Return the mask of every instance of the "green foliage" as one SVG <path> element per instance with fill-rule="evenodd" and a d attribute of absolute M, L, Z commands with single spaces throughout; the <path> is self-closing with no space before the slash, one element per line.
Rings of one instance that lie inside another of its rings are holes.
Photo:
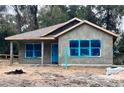
<path fill-rule="evenodd" d="M 114 64 L 119 65 L 124 65 L 124 33 L 123 33 L 120 40 L 118 45 L 116 46 L 117 50 L 118 51 L 114 53 Z"/>
<path fill-rule="evenodd" d="M 77 17 L 82 19 L 87 20 L 93 23 L 98 24 L 98 20 L 96 15 L 94 11 L 96 6 L 90 5 L 86 6 L 79 6 L 79 7 L 77 11 Z"/>
<path fill-rule="evenodd" d="M 123 32 L 122 37 L 117 47 L 117 48 L 120 53 L 124 53 L 124 34 Z"/>
<path fill-rule="evenodd" d="M 67 21 L 68 17 L 66 12 L 65 10 L 64 12 L 65 8 L 61 6 L 45 6 L 44 9 L 43 7 L 39 13 L 38 20 L 39 18 L 39 23 L 40 27 L 44 27 L 54 25 L 58 23 L 61 23 Z"/>
<path fill-rule="evenodd" d="M 123 6 L 111 5 L 99 5 L 98 7 L 97 5 L 95 9 L 99 12 L 96 13 L 96 17 L 97 15 L 99 20 L 99 25 L 102 26 L 103 26 L 107 29 L 111 31 L 114 30 L 112 31 L 118 32 L 118 30 L 117 26 L 119 23 L 118 19 L 121 15 L 122 12 L 121 7 Z"/>
<path fill-rule="evenodd" d="M 10 20 L 12 20 L 12 17 L 7 15 L 6 16 L 2 16 L 1 14 L 0 27 L 0 54 L 8 54 L 9 52 L 9 42 L 5 40 L 5 37 L 13 35 L 17 32 L 15 32 L 14 24 L 11 22 L 14 22 Z M 14 52 L 17 53 L 17 49 L 16 47 Z M 15 48 L 17 45 L 14 45 Z"/>
<path fill-rule="evenodd" d="M 10 31 L 11 29 L 12 28 L 8 27 L 9 26 L 4 24 L 0 26 L 0 54 L 3 53 L 4 54 L 8 54 L 9 52 L 9 42 L 7 41 L 5 41 L 5 37 L 15 34 L 14 32 Z"/>
<path fill-rule="evenodd" d="M 40 28 L 38 26 L 37 17 L 38 9 L 37 5 L 12 5 L 14 6 L 10 6 L 12 7 L 14 12 L 15 12 L 15 18 L 16 26 L 16 30 L 18 33 L 27 32 L 25 31 L 30 31 Z"/>
<path fill-rule="evenodd" d="M 6 6 L 4 5 L 0 5 L 0 11 L 6 11 Z"/>
<path fill-rule="evenodd" d="M 71 5 L 69 6 L 68 7 L 68 13 L 69 19 L 71 19 L 75 17 L 77 17 L 77 11 L 79 10 L 79 6 L 77 5 Z"/>

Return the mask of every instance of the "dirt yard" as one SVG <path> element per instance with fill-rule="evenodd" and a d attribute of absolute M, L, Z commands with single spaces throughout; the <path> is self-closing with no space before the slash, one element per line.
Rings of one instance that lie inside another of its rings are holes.
<path fill-rule="evenodd" d="M 64 67 L 52 66 L 46 66 L 36 65 L 30 64 L 32 65 L 26 64 L 25 65 L 19 64 L 15 64 L 12 66 L 8 66 L 8 65 L 4 63 L 0 63 L 0 87 L 113 87 L 124 86 L 124 72 L 119 73 L 115 75 L 106 76 L 106 68 L 104 67 L 70 67 L 67 69 L 62 68 Z M 12 71 L 16 69 L 22 69 L 22 70 L 27 73 L 22 74 L 18 74 L 14 75 L 15 74 L 9 75 L 5 74 L 5 72 Z"/>

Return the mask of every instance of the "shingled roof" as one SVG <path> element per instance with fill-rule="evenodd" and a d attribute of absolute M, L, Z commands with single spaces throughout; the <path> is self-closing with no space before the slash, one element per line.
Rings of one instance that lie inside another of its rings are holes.
<path fill-rule="evenodd" d="M 61 35 L 62 35 L 71 30 L 85 23 L 86 24 L 87 24 L 96 28 L 108 34 L 113 36 L 115 39 L 117 36 L 118 35 L 114 33 L 109 31 L 110 30 L 103 29 L 103 28 L 96 25 L 90 22 L 85 20 L 81 20 L 77 18 L 74 18 L 66 22 L 51 26 L 43 28 L 36 30 L 23 33 L 11 36 L 5 38 L 5 40 L 49 40 L 54 39 L 60 36 Z M 70 26 L 70 22 L 71 23 L 73 22 L 73 26 L 72 23 Z M 68 28 L 67 26 L 68 24 Z"/>
<path fill-rule="evenodd" d="M 66 23 L 62 23 L 52 26 L 47 27 L 36 30 L 23 33 L 11 36 L 4 38 L 7 40 L 35 40 L 42 39 L 42 35 L 43 36 L 47 34 L 49 32 L 53 31 L 58 28 L 64 25 Z M 49 37 L 45 38 L 47 37 L 43 37 L 44 39 L 47 38 L 45 39 L 49 38 L 53 38 L 51 37 Z"/>

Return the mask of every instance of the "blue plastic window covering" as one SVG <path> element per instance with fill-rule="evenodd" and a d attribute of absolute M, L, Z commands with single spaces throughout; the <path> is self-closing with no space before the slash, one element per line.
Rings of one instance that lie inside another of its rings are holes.
<path fill-rule="evenodd" d="M 91 56 L 100 56 L 101 43 L 100 40 L 91 40 Z"/>
<path fill-rule="evenodd" d="M 71 40 L 70 43 L 70 56 L 78 56 L 89 57 L 96 56 L 100 56 L 101 43 L 100 40 Z"/>
<path fill-rule="evenodd" d="M 70 47 L 73 48 L 78 48 L 79 46 L 79 41 L 77 40 L 71 40 L 70 43 Z"/>
<path fill-rule="evenodd" d="M 71 56 L 78 56 L 78 48 L 71 48 L 70 51 Z"/>
<path fill-rule="evenodd" d="M 89 47 L 89 40 L 80 40 L 80 46 L 81 48 L 85 47 Z"/>
<path fill-rule="evenodd" d="M 73 56 L 79 56 L 79 48 L 78 50 L 79 45 L 79 41 L 77 40 L 71 40 L 70 43 L 70 55 Z"/>
<path fill-rule="evenodd" d="M 80 56 L 89 56 L 89 49 L 90 45 L 89 40 L 81 40 L 79 41 L 80 45 L 79 49 L 80 47 Z"/>
<path fill-rule="evenodd" d="M 100 56 L 100 49 L 98 48 L 92 48 L 91 51 L 92 51 L 91 54 L 93 56 Z"/>
<path fill-rule="evenodd" d="M 87 48 L 81 48 L 80 52 L 80 56 L 89 56 L 89 49 Z"/>
<path fill-rule="evenodd" d="M 26 50 L 33 50 L 33 44 L 26 44 Z"/>
<path fill-rule="evenodd" d="M 33 57 L 33 45 L 31 44 L 26 44 L 26 57 Z"/>
<path fill-rule="evenodd" d="M 35 56 L 33 57 L 41 57 L 41 51 L 37 50 L 35 50 L 34 53 Z"/>
<path fill-rule="evenodd" d="M 43 56 L 41 54 L 41 44 L 26 44 L 26 58 L 35 58 Z"/>
<path fill-rule="evenodd" d="M 34 44 L 34 49 L 37 50 L 41 50 L 41 44 Z"/>
<path fill-rule="evenodd" d="M 100 40 L 91 40 L 91 47 L 100 47 Z"/>
<path fill-rule="evenodd" d="M 31 50 L 26 50 L 26 57 L 33 57 L 33 51 Z"/>
<path fill-rule="evenodd" d="M 41 44 L 34 44 L 34 56 L 37 57 L 41 57 Z"/>

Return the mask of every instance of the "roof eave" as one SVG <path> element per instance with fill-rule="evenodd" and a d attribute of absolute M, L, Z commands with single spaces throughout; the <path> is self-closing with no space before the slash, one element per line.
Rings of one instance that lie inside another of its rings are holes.
<path fill-rule="evenodd" d="M 55 40 L 55 38 L 27 38 L 29 39 L 19 38 L 15 39 L 9 38 L 5 38 L 5 40 L 11 41 L 15 41 L 28 40 Z"/>

